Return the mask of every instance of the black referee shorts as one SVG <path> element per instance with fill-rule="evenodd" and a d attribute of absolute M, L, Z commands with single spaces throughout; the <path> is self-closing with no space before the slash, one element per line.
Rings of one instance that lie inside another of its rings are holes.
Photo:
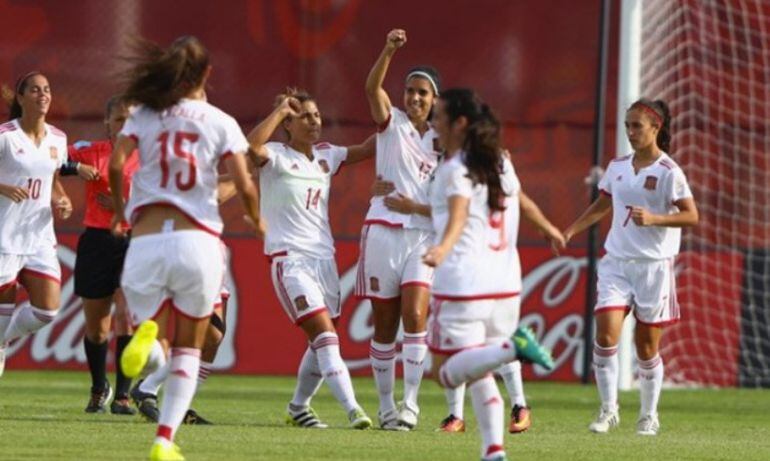
<path fill-rule="evenodd" d="M 75 294 L 83 298 L 96 299 L 111 296 L 120 285 L 120 278 L 124 261 L 128 246 L 128 238 L 115 237 L 109 229 L 103 229 L 87 227 L 78 242 L 74 275 L 75 279 Z"/>

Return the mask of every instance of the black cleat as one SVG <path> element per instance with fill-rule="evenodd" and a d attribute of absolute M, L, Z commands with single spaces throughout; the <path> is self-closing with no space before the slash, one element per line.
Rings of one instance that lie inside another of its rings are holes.
<path fill-rule="evenodd" d="M 159 411 L 157 403 L 157 395 L 141 391 L 139 387 L 143 381 L 140 381 L 131 389 L 130 394 L 131 400 L 133 400 L 140 414 L 151 422 L 158 422 L 159 418 Z"/>
<path fill-rule="evenodd" d="M 86 413 L 106 413 L 106 402 L 110 400 L 113 394 L 113 391 L 109 383 L 110 382 L 105 382 L 105 386 L 103 390 L 98 392 L 92 392 L 89 402 L 85 410 Z"/>
<path fill-rule="evenodd" d="M 188 410 L 183 420 L 183 424 L 198 425 L 213 425 L 213 423 L 205 419 L 199 415 L 196 411 L 192 409 L 188 409 Z"/>
<path fill-rule="evenodd" d="M 110 405 L 110 409 L 112 414 L 123 415 L 132 415 L 136 414 L 136 410 L 130 406 L 129 400 L 126 396 L 122 398 L 115 398 Z"/>

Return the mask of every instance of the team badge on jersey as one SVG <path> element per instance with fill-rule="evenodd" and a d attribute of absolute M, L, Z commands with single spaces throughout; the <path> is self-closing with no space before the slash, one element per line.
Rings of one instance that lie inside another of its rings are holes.
<path fill-rule="evenodd" d="M 330 168 L 328 162 L 324 159 L 320 159 L 318 162 L 321 168 L 324 173 L 328 173 L 330 172 Z"/>
<path fill-rule="evenodd" d="M 644 185 L 643 187 L 648 190 L 655 190 L 657 185 L 658 179 L 656 176 L 647 176 L 645 179 Z"/>
<path fill-rule="evenodd" d="M 58 152 L 57 148 L 52 146 L 51 148 L 50 146 L 50 158 L 53 160 L 57 160 L 58 158 Z"/>

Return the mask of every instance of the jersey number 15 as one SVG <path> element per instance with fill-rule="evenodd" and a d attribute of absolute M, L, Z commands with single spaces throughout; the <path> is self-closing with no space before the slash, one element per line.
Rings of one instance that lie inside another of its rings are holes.
<path fill-rule="evenodd" d="M 173 139 L 169 131 L 164 131 L 159 135 L 158 140 L 161 150 L 160 166 L 162 175 L 160 186 L 166 189 L 169 181 L 171 166 L 181 163 L 186 163 L 188 172 L 186 179 L 183 179 L 183 171 L 177 171 L 175 175 L 175 183 L 177 188 L 181 191 L 187 191 L 194 187 L 196 182 L 196 172 L 197 168 L 195 156 L 190 152 L 184 150 L 184 143 L 186 142 L 191 145 L 197 142 L 199 138 L 198 133 L 184 132 L 181 131 L 173 133 Z M 169 159 L 169 150 L 173 151 L 173 155 L 182 161 L 175 161 L 175 158 Z M 174 142 L 169 142 L 172 138 Z"/>

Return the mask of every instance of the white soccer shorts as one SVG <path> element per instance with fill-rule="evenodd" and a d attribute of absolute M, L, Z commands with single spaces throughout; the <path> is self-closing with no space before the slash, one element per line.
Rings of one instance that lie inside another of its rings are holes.
<path fill-rule="evenodd" d="M 320 259 L 292 256 L 281 256 L 272 260 L 271 272 L 274 289 L 282 307 L 293 323 L 298 324 L 326 310 L 332 319 L 339 317 L 341 310 L 339 277 L 336 264 L 334 259 Z"/>
<path fill-rule="evenodd" d="M 137 325 L 143 321 L 155 317 L 166 303 L 179 313 L 190 318 L 199 319 L 210 317 L 221 292 L 224 270 L 223 255 L 218 238 L 206 232 L 195 230 L 182 230 L 141 236 L 132 238 L 125 260 L 121 283 L 131 316 L 132 324 Z"/>
<path fill-rule="evenodd" d="M 48 279 L 60 284 L 61 276 L 61 270 L 55 245 L 49 244 L 44 244 L 35 254 L 29 255 L 0 254 L 0 290 L 3 290 L 17 283 L 18 277 L 20 273 L 25 273 L 26 275 Z"/>
<path fill-rule="evenodd" d="M 648 325 L 663 326 L 675 323 L 681 317 L 677 299 L 673 258 L 660 260 L 622 259 L 606 256 L 599 262 L 597 274 L 598 280 L 598 297 L 594 314 L 610 310 L 627 310 L 632 309 L 638 322 Z"/>
<path fill-rule="evenodd" d="M 478 347 L 486 344 L 495 343 L 511 337 L 517 328 L 520 314 L 520 296 L 498 299 L 487 299 L 467 301 L 451 301 L 431 299 L 431 310 L 428 321 L 428 344 L 431 352 L 444 355 L 450 355 L 472 347 Z"/>
<path fill-rule="evenodd" d="M 364 225 L 362 233 L 355 291 L 356 296 L 373 300 L 391 300 L 399 297 L 403 286 L 423 286 L 430 289 L 433 278 L 433 269 L 422 262 L 422 258 L 432 244 L 432 233 L 424 230 L 399 228 L 382 225 Z"/>

